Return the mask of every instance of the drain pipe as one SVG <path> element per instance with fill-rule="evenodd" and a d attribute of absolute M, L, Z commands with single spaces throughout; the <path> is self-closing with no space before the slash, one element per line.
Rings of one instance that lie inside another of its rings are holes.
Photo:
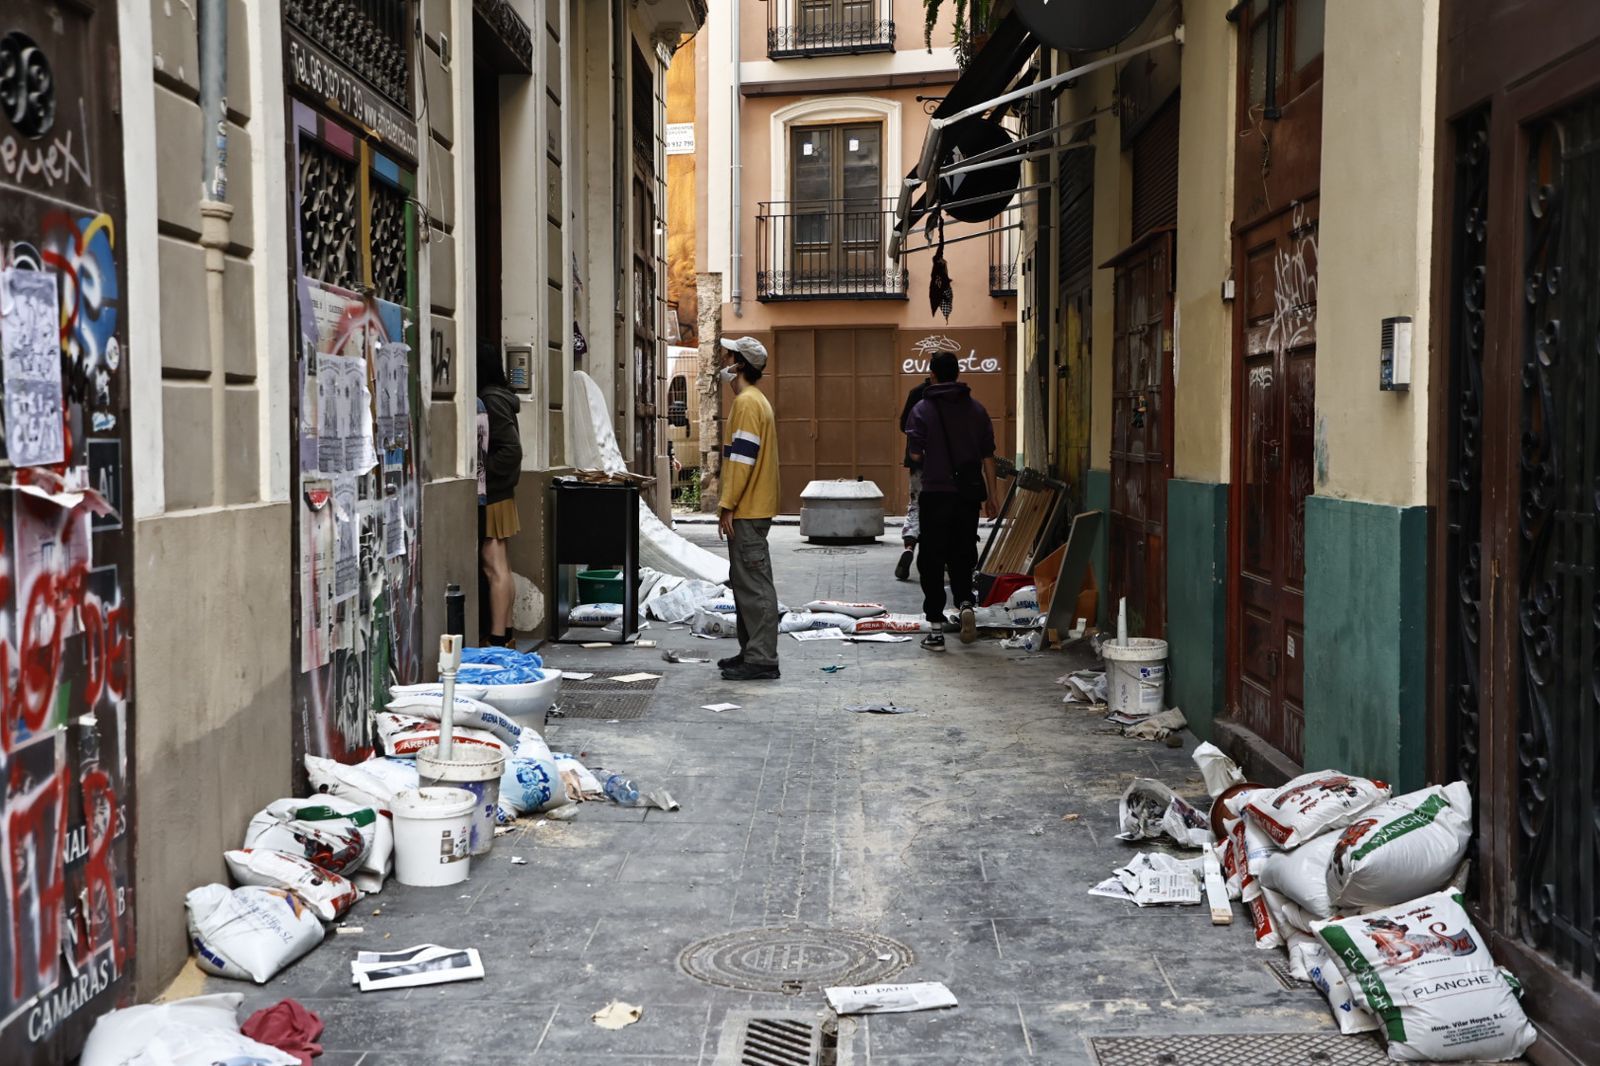
<path fill-rule="evenodd" d="M 736 317 L 742 317 L 742 256 L 741 239 L 742 196 L 742 165 L 740 154 L 742 115 L 741 48 L 741 3 L 736 0 L 730 5 L 731 51 L 730 108 L 730 179 L 731 183 L 730 264 L 732 274 L 731 303 Z"/>
<path fill-rule="evenodd" d="M 227 201 L 227 120 L 226 113 L 228 16 L 228 0 L 200 0 L 198 15 L 200 83 L 200 103 L 203 123 L 202 194 L 199 206 L 201 218 L 200 243 L 204 251 L 211 364 L 212 462 L 212 504 L 220 507 L 226 500 L 226 378 L 224 280 L 233 208 Z"/>

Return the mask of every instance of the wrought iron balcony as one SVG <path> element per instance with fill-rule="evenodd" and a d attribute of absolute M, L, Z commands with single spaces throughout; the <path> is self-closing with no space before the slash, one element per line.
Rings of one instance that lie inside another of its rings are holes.
<path fill-rule="evenodd" d="M 903 266 L 890 266 L 886 246 L 894 225 L 894 201 L 851 199 L 760 203 L 757 223 L 756 299 L 763 301 L 839 299 L 907 299 L 907 274 Z"/>
<path fill-rule="evenodd" d="M 989 288 L 992 297 L 1013 297 L 1017 295 L 1019 239 L 1019 230 L 1015 228 L 998 228 L 989 234 Z M 1020 212 L 1013 208 L 1008 210 L 996 221 L 995 226 L 1011 227 L 1020 221 Z"/>
<path fill-rule="evenodd" d="M 890 51 L 895 49 L 895 23 L 892 16 L 892 0 L 767 0 L 768 18 L 768 57 L 773 60 Z"/>

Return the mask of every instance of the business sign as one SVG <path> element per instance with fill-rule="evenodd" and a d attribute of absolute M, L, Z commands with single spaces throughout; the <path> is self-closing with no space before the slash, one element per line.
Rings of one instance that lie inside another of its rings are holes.
<path fill-rule="evenodd" d="M 336 59 L 295 30 L 285 27 L 285 74 L 289 87 L 340 114 L 410 161 L 418 160 L 417 122 L 414 118 L 387 100 Z"/>
<path fill-rule="evenodd" d="M 1154 0 L 1015 0 L 1015 11 L 1026 28 L 1048 46 L 1067 52 L 1096 52 L 1112 47 L 1125 39 L 1137 29 L 1154 7 Z"/>
<path fill-rule="evenodd" d="M 679 155 L 692 155 L 696 151 L 694 123 L 667 123 L 665 130 L 665 151 L 668 156 Z"/>
<path fill-rule="evenodd" d="M 930 373 L 931 360 L 940 353 L 949 352 L 957 357 L 959 370 L 962 375 L 983 374 L 1000 374 L 1004 368 L 1004 330 L 992 329 L 957 329 L 945 331 L 932 330 L 924 331 L 902 330 L 900 373 L 923 378 Z"/>

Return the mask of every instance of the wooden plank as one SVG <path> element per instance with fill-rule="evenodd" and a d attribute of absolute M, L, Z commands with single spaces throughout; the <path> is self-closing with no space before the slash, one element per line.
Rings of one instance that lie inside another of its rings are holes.
<path fill-rule="evenodd" d="M 1212 923 L 1216 925 L 1231 925 L 1233 916 L 1225 882 L 1222 876 L 1221 867 L 1214 846 L 1208 846 L 1204 851 L 1205 890 Z"/>

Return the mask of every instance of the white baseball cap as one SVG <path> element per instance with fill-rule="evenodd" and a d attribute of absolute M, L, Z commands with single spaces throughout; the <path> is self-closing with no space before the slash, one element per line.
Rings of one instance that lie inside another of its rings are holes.
<path fill-rule="evenodd" d="M 748 364 L 757 369 L 764 369 L 768 360 L 768 353 L 763 344 L 750 335 L 734 339 L 722 338 L 720 342 L 723 348 L 736 353 Z"/>

